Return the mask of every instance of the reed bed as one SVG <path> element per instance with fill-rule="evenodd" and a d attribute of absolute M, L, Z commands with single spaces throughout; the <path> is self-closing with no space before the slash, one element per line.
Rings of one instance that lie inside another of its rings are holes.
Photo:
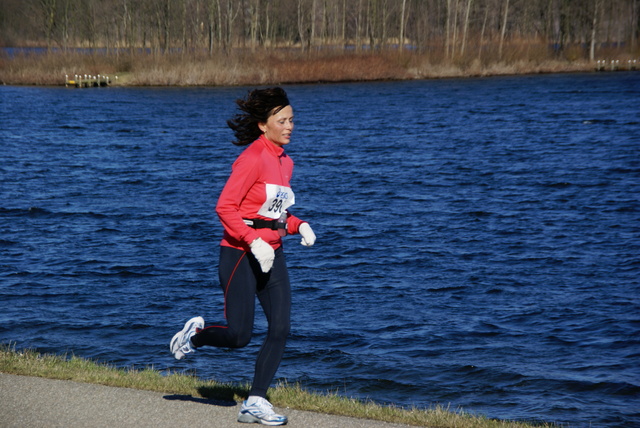
<path fill-rule="evenodd" d="M 422 52 L 387 50 L 357 52 L 335 49 L 301 51 L 296 49 L 245 50 L 237 49 L 232 52 L 146 53 L 138 51 L 95 52 L 79 51 L 49 51 L 0 55 L 0 83 L 11 85 L 64 85 L 66 76 L 85 75 L 119 76 L 117 84 L 133 86 L 224 86 L 359 81 L 397 80 L 541 73 L 591 71 L 595 67 L 589 61 L 550 56 L 543 46 L 513 44 L 506 47 L 500 59 L 492 46 L 471 54 L 449 58 L 439 48 Z"/>

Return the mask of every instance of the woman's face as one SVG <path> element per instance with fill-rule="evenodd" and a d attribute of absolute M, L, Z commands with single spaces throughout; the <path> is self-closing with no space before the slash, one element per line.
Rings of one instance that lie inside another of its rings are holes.
<path fill-rule="evenodd" d="M 266 123 L 259 123 L 259 127 L 267 139 L 279 146 L 284 146 L 290 142 L 291 134 L 294 127 L 293 116 L 293 111 L 291 106 L 286 106 L 277 113 L 269 117 Z"/>

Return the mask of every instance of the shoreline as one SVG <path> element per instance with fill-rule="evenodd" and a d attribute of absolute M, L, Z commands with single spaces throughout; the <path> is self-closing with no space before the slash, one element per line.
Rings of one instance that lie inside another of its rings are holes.
<path fill-rule="evenodd" d="M 0 55 L 0 84 L 14 86 L 77 86 L 78 77 L 89 86 L 160 87 L 214 87 L 341 83 L 475 78 L 570 73 L 635 71 L 639 62 L 630 57 L 616 60 L 600 60 L 596 61 L 541 58 L 515 58 L 510 61 L 498 61 L 476 57 L 458 61 L 440 59 L 423 54 L 390 51 L 361 54 L 326 52 L 303 53 L 293 52 L 240 52 L 233 55 L 165 54 L 161 55 L 143 54 L 91 54 L 72 52 L 47 52 L 34 55 L 28 54 Z"/>

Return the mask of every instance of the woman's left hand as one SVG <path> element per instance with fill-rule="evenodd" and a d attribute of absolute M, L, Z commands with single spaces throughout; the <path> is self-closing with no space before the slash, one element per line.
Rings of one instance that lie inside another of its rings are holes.
<path fill-rule="evenodd" d="M 299 227 L 299 232 L 302 237 L 301 244 L 302 245 L 309 247 L 314 245 L 316 238 L 316 236 L 312 229 L 308 223 L 302 223 Z"/>

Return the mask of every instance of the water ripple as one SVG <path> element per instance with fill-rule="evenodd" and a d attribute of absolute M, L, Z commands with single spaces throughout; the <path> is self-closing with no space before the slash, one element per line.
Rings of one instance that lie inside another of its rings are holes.
<path fill-rule="evenodd" d="M 296 162 L 294 213 L 310 221 L 319 238 L 315 247 L 302 249 L 295 238 L 285 241 L 294 293 L 292 334 L 278 376 L 310 388 L 400 405 L 426 407 L 438 403 L 497 418 L 569 423 L 573 426 L 629 427 L 640 424 L 637 407 L 640 347 L 640 159 L 637 155 L 640 132 L 637 100 L 638 74 L 621 73 L 386 83 L 293 86 L 288 89 L 296 111 L 296 133 L 288 151 Z M 217 255 L 221 229 L 214 211 L 215 202 L 238 152 L 225 123 L 243 89 L 227 88 L 165 90 L 124 88 L 104 91 L 0 87 L 15 113 L 3 118 L 2 140 L 4 162 L 0 170 L 0 340 L 46 352 L 70 353 L 119 365 L 188 372 L 225 381 L 247 382 L 267 325 L 258 313 L 254 341 L 243 351 L 203 349 L 192 360 L 176 362 L 167 351 L 167 342 L 187 317 L 200 314 L 210 323 L 223 320 L 222 294 L 217 282 Z M 83 122 L 68 112 L 93 111 L 95 120 Z"/>

